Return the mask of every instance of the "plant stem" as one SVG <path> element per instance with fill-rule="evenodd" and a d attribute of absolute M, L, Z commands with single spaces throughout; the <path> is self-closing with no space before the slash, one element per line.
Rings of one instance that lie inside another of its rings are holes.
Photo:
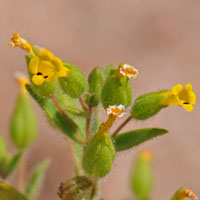
<path fill-rule="evenodd" d="M 89 139 L 91 134 L 90 131 L 91 118 L 92 114 L 92 105 L 89 105 L 89 114 L 87 118 L 86 125 L 86 140 L 88 140 Z"/>
<path fill-rule="evenodd" d="M 18 183 L 19 191 L 24 192 L 25 187 L 26 171 L 27 170 L 26 167 L 27 169 L 26 163 L 27 165 L 26 160 L 26 155 L 24 154 L 21 159 L 19 166 L 18 177 Z"/>
<path fill-rule="evenodd" d="M 112 135 L 112 137 L 115 137 L 122 128 L 132 119 L 131 115 L 120 125 Z"/>
<path fill-rule="evenodd" d="M 76 129 L 71 122 L 69 117 L 65 114 L 61 107 L 58 103 L 55 97 L 53 95 L 51 98 L 56 107 L 60 113 L 65 119 L 66 123 L 72 128 L 78 139 L 80 143 L 84 143 L 83 139 L 81 138 Z"/>
<path fill-rule="evenodd" d="M 75 168 L 78 172 L 77 176 L 78 174 L 78 176 L 82 175 L 82 172 L 80 163 L 77 156 L 76 155 L 74 148 L 73 140 L 72 142 L 67 136 L 66 138 L 67 145 L 69 149 L 69 151 L 70 151 L 73 158 L 73 160 Z"/>
<path fill-rule="evenodd" d="M 79 97 L 79 101 L 82 107 L 85 111 L 88 111 L 89 110 L 87 106 L 83 100 L 82 97 Z"/>

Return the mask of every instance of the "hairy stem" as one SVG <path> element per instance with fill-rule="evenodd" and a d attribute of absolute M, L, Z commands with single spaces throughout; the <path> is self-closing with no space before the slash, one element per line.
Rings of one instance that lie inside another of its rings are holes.
<path fill-rule="evenodd" d="M 87 106 L 83 100 L 82 97 L 79 97 L 79 101 L 82 107 L 85 111 L 88 111 L 89 110 Z"/>
<path fill-rule="evenodd" d="M 51 98 L 56 107 L 60 113 L 65 119 L 66 123 L 72 128 L 76 135 L 80 143 L 84 143 L 83 139 L 81 138 L 76 129 L 71 122 L 69 118 L 64 112 L 61 107 L 58 103 L 55 97 L 53 95 Z"/>
<path fill-rule="evenodd" d="M 24 192 L 25 186 L 26 173 L 27 169 L 26 156 L 25 154 L 24 154 L 21 159 L 19 166 L 18 177 L 18 185 L 19 191 Z"/>
<path fill-rule="evenodd" d="M 89 105 L 89 114 L 87 118 L 86 125 L 86 139 L 88 140 L 89 139 L 91 134 L 90 131 L 91 118 L 92 114 L 92 105 Z"/>
<path fill-rule="evenodd" d="M 122 128 L 132 119 L 131 115 L 120 125 L 112 135 L 112 137 L 115 137 Z"/>
<path fill-rule="evenodd" d="M 77 172 L 78 177 L 79 176 L 82 175 L 82 172 L 80 163 L 78 158 L 75 152 L 74 147 L 73 141 L 71 141 L 67 136 L 66 139 L 67 145 L 69 149 L 69 150 L 71 153 L 73 160 L 75 168 Z"/>

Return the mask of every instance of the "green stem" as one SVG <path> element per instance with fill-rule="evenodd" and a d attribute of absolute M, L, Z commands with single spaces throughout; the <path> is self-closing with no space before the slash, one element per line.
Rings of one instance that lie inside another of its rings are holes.
<path fill-rule="evenodd" d="M 60 113 L 65 119 L 66 123 L 72 128 L 75 133 L 79 141 L 79 142 L 83 144 L 84 142 L 85 141 L 81 138 L 76 129 L 71 122 L 69 118 L 64 112 L 61 107 L 58 103 L 55 97 L 53 95 L 51 98 L 56 107 Z"/>
<path fill-rule="evenodd" d="M 112 137 L 115 137 L 122 128 L 132 119 L 131 115 L 120 125 L 112 135 Z"/>
<path fill-rule="evenodd" d="M 27 169 L 26 155 L 24 154 L 21 159 L 19 166 L 18 179 L 18 183 L 19 191 L 24 192 L 25 186 L 26 173 Z"/>
<path fill-rule="evenodd" d="M 86 125 L 86 139 L 87 141 L 90 137 L 91 135 L 90 131 L 91 133 L 90 128 L 91 121 L 92 111 L 92 105 L 89 105 L 89 114 L 87 118 Z"/>

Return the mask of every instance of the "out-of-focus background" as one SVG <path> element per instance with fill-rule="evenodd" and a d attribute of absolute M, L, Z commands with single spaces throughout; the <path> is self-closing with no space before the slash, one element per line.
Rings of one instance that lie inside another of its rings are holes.
<path fill-rule="evenodd" d="M 117 65 L 122 62 L 133 64 L 139 71 L 139 77 L 133 82 L 134 98 L 143 93 L 163 89 L 170 89 L 174 84 L 191 82 L 197 95 L 197 103 L 193 112 L 187 113 L 182 107 L 171 107 L 163 111 L 157 116 L 145 122 L 132 121 L 125 129 L 155 126 L 169 129 L 169 134 L 146 143 L 132 150 L 119 154 L 111 173 L 102 180 L 101 194 L 107 200 L 121 200 L 126 198 L 133 199 L 129 187 L 130 170 L 136 153 L 144 148 L 153 151 L 154 157 L 153 164 L 155 172 L 155 185 L 153 195 L 156 199 L 169 199 L 179 186 L 189 187 L 200 196 L 200 130 L 199 126 L 200 114 L 199 100 L 200 86 L 200 0 L 161 0 L 153 0 L 149 1 L 143 0 L 62 0 L 0 0 L 0 70 L 0 130 L 1 134 L 8 136 L 8 129 L 9 119 L 13 110 L 19 87 L 13 79 L 13 72 L 17 70 L 26 71 L 26 66 L 24 57 L 25 52 L 18 48 L 12 51 L 8 45 L 13 32 L 17 31 L 25 38 L 31 42 L 50 49 L 56 55 L 79 66 L 87 76 L 95 64 L 103 67 L 112 62 Z M 51 128 L 44 115 L 34 101 L 40 123 L 39 138 L 29 151 L 28 158 L 28 171 L 32 170 L 32 166 L 47 156 L 51 158 L 53 162 L 48 172 L 44 186 L 38 200 L 54 200 L 59 199 L 56 194 L 59 183 L 74 176 L 71 157 L 66 144 L 58 132 Z M 8 180 L 16 182 L 17 172 Z M 10 148 L 14 150 L 7 137 Z"/>

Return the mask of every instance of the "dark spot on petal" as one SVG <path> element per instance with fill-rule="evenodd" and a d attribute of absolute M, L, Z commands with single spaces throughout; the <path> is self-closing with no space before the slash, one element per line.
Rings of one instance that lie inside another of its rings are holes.
<path fill-rule="evenodd" d="M 48 76 L 44 76 L 45 79 L 49 77 Z"/>
<path fill-rule="evenodd" d="M 190 104 L 188 102 L 184 102 L 183 104 Z"/>
<path fill-rule="evenodd" d="M 38 72 L 37 75 L 42 75 L 42 73 L 40 72 Z"/>

